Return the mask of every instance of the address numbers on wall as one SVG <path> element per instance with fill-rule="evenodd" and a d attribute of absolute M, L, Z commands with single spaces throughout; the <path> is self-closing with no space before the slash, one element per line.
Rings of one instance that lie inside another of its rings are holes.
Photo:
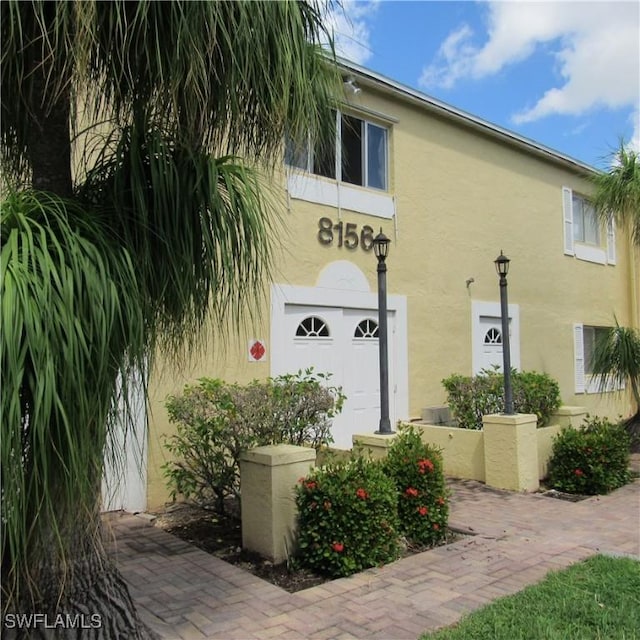
<path fill-rule="evenodd" d="M 318 221 L 318 231 L 317 236 L 320 243 L 326 245 L 331 245 L 335 242 L 339 248 L 343 246 L 348 249 L 355 250 L 360 246 L 364 251 L 370 251 L 373 247 L 374 231 L 372 227 L 368 225 L 364 225 L 359 228 L 356 223 L 345 223 L 342 221 L 335 222 L 331 219 L 327 217 L 321 217 Z"/>

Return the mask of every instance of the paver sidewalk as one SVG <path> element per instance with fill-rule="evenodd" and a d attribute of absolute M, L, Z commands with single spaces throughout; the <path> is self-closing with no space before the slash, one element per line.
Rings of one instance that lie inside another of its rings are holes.
<path fill-rule="evenodd" d="M 268 638 L 313 639 L 357 639 L 414 640 L 423 632 L 451 624 L 466 613 L 542 579 L 549 570 L 561 568 L 599 552 L 640 557 L 640 480 L 610 494 L 573 503 L 535 494 L 522 494 L 494 491 L 474 481 L 451 481 L 452 499 L 450 526 L 475 534 L 453 544 L 409 557 L 390 565 L 291 594 L 194 547 L 149 524 L 144 518 L 125 514 L 109 519 L 114 532 L 118 563 L 144 620 L 164 639 L 190 639 L 259 640 Z"/>

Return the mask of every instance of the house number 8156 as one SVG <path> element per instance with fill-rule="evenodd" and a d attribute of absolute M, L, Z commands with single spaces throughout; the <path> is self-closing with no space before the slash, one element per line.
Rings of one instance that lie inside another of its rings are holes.
<path fill-rule="evenodd" d="M 322 217 L 318 221 L 318 239 L 321 244 L 330 245 L 336 240 L 338 248 L 344 246 L 349 249 L 355 249 L 360 245 L 364 251 L 370 251 L 373 246 L 373 228 L 368 225 L 364 225 L 358 234 L 358 225 L 354 223 L 347 223 L 345 224 L 341 221 L 334 223 L 330 218 Z"/>

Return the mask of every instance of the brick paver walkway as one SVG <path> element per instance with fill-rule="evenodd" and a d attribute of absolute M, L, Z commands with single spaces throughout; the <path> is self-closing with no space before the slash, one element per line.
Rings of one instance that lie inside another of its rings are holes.
<path fill-rule="evenodd" d="M 144 518 L 124 514 L 110 519 L 115 534 L 118 561 L 143 618 L 162 638 L 187 640 L 204 639 L 354 639 L 415 640 L 421 633 L 456 622 L 463 614 L 542 579 L 549 570 L 565 567 L 597 552 L 640 556 L 640 479 L 609 495 L 572 503 L 536 494 L 522 494 L 494 491 L 474 481 L 453 481 L 450 525 L 473 534 L 453 544 L 407 558 L 390 565 L 292 594 L 193 547 L 148 523 Z"/>

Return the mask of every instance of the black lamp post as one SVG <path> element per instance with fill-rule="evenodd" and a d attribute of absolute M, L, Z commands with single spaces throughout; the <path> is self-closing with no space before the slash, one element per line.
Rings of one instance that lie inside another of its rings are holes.
<path fill-rule="evenodd" d="M 511 379 L 509 321 L 507 288 L 507 276 L 509 269 L 510 260 L 505 256 L 501 250 L 500 256 L 494 261 L 499 278 L 501 309 L 502 340 L 503 362 L 504 396 L 504 415 L 513 415 L 514 413 Z"/>
<path fill-rule="evenodd" d="M 390 239 L 384 235 L 381 228 L 380 233 L 373 239 L 373 249 L 378 262 L 377 267 L 378 282 L 379 348 L 380 392 L 381 418 L 380 418 L 378 434 L 392 434 L 389 416 L 389 388 L 388 353 L 387 306 L 386 277 L 387 268 L 385 262 L 389 251 Z"/>

